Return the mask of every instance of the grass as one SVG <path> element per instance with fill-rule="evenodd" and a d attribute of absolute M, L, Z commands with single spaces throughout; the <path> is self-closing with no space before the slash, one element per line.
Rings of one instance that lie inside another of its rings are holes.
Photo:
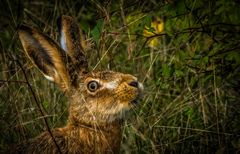
<path fill-rule="evenodd" d="M 66 122 L 68 114 L 67 101 L 65 97 L 54 84 L 44 79 L 41 74 L 24 55 L 16 31 L 17 26 L 22 23 L 32 25 L 42 30 L 57 41 L 59 37 L 56 26 L 56 20 L 59 15 L 66 14 L 75 17 L 79 22 L 86 36 L 87 55 L 92 69 L 109 69 L 136 75 L 144 83 L 145 89 L 144 98 L 137 109 L 133 111 L 130 117 L 125 123 L 121 149 L 121 153 L 238 153 L 240 149 L 240 103 L 239 99 L 240 67 L 239 43 L 240 38 L 239 31 L 239 12 L 234 11 L 239 7 L 239 2 L 220 0 L 216 2 L 201 1 L 169 1 L 155 2 L 154 0 L 146 2 L 136 1 L 82 1 L 32 1 L 2 0 L 0 6 L 4 6 L 0 12 L 0 112 L 1 116 L 0 123 L 0 152 L 9 145 L 38 135 L 46 129 L 46 125 L 37 105 L 39 104 L 51 128 L 63 126 Z M 156 16 L 164 19 L 164 31 L 151 37 L 158 39 L 159 44 L 153 48 L 149 47 L 150 38 L 143 36 L 144 26 L 149 25 Z"/>

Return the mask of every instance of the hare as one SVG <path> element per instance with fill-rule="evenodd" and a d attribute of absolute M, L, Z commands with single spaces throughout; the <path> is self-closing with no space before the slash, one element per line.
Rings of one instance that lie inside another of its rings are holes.
<path fill-rule="evenodd" d="M 19 37 L 26 54 L 30 59 L 39 69 L 47 79 L 55 82 L 66 95 L 69 100 L 69 115 L 67 125 L 62 128 L 57 128 L 44 132 L 35 138 L 20 144 L 16 147 L 15 152 L 22 153 L 119 153 L 122 135 L 122 125 L 125 113 L 134 107 L 143 90 L 142 84 L 138 82 L 137 78 L 131 75 L 112 71 L 89 71 L 87 60 L 80 42 L 80 30 L 77 24 L 72 17 L 63 15 L 57 21 L 60 32 L 60 43 L 61 47 L 53 40 L 41 32 L 26 25 L 21 25 L 18 31 Z"/>

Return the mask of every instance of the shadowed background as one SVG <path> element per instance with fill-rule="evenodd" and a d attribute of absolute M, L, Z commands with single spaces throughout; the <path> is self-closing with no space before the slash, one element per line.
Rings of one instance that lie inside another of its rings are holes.
<path fill-rule="evenodd" d="M 62 127 L 66 123 L 68 112 L 67 100 L 54 84 L 46 80 L 42 75 L 25 56 L 16 32 L 18 25 L 26 23 L 35 27 L 59 42 L 59 35 L 57 29 L 56 20 L 60 15 L 65 14 L 74 17 L 82 28 L 83 39 L 82 43 L 85 48 L 91 69 L 109 69 L 135 75 L 142 81 L 145 87 L 144 99 L 140 102 L 138 107 L 131 112 L 130 117 L 125 123 L 121 149 L 121 153 L 238 153 L 240 149 L 240 68 L 240 4 L 239 0 L 194 1 L 186 0 L 176 1 L 172 0 L 126 1 L 122 0 L 112 1 L 83 1 L 65 0 L 61 1 L 35 0 L 0 0 L 0 123 L 0 153 L 4 150 L 7 146 L 36 136 L 42 132 L 48 127 Z M 48 121 L 47 127 L 43 120 L 44 116 Z M 39 107 L 44 111 L 44 115 L 40 114 Z"/>

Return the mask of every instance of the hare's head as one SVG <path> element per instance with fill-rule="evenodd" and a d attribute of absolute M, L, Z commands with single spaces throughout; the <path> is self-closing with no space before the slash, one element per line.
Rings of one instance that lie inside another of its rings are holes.
<path fill-rule="evenodd" d="M 41 71 L 47 79 L 53 81 L 66 93 L 70 100 L 70 122 L 77 123 L 85 122 L 110 123 L 122 119 L 125 112 L 135 106 L 143 88 L 142 84 L 138 82 L 137 78 L 131 75 L 110 71 L 101 71 L 97 72 L 89 71 L 86 57 L 81 46 L 80 33 L 79 27 L 71 17 L 67 16 L 63 16 L 57 21 L 61 36 L 60 40 L 61 48 L 57 43 L 47 36 L 37 30 L 25 25 L 20 26 L 19 31 L 20 40 L 27 55 Z"/>

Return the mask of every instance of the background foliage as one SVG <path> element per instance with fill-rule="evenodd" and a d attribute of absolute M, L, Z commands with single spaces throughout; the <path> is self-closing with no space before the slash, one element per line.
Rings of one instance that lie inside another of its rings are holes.
<path fill-rule="evenodd" d="M 170 0 L 159 1 L 155 0 L 144 1 L 136 0 L 129 1 L 119 0 L 113 1 L 109 0 L 105 1 L 77 1 L 71 0 L 65 1 L 31 0 L 0 0 L 0 23 L 0 138 L 0 152 L 9 145 L 36 136 L 47 128 L 39 111 L 38 105 L 42 108 L 47 119 L 50 127 L 57 127 L 62 126 L 66 123 L 68 112 L 66 99 L 54 84 L 44 79 L 37 69 L 30 63 L 24 55 L 16 32 L 17 26 L 22 23 L 33 25 L 56 40 L 60 40 L 56 25 L 56 19 L 62 14 L 73 16 L 79 23 L 86 37 L 84 42 L 92 69 L 109 69 L 137 75 L 145 86 L 145 94 L 144 99 L 125 124 L 121 152 L 127 153 L 240 153 L 240 92 L 239 88 L 240 82 L 240 0 L 215 0 L 211 1 L 203 0 L 182 0 L 178 1 Z M 151 26 L 154 21 L 163 26 L 163 31 Z M 157 42 L 150 46 L 153 38 Z"/>

